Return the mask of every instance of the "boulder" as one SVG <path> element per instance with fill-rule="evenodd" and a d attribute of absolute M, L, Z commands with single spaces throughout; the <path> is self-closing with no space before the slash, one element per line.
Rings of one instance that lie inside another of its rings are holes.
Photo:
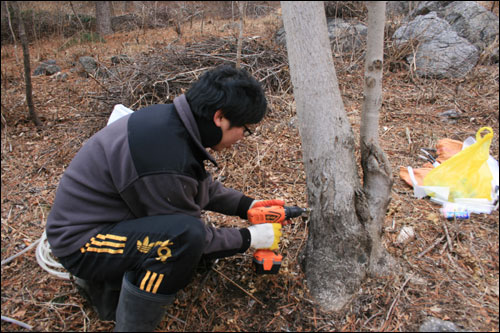
<path fill-rule="evenodd" d="M 418 16 L 422 15 L 426 15 L 431 12 L 439 12 L 448 5 L 454 1 L 421 1 L 409 15 L 409 20 L 413 19 Z"/>
<path fill-rule="evenodd" d="M 472 44 L 478 48 L 480 52 L 485 51 L 498 38 L 499 32 L 499 18 L 495 15 L 474 1 L 456 1 L 448 5 L 438 14 L 449 23 L 455 32 L 460 36 L 466 39 Z M 491 62 L 498 62 L 499 49 L 497 40 L 496 47 L 490 55 Z"/>
<path fill-rule="evenodd" d="M 111 58 L 111 62 L 114 66 L 115 65 L 122 63 L 130 63 L 131 61 L 131 60 L 128 55 L 124 54 L 119 54 L 121 55 L 113 56 Z"/>
<path fill-rule="evenodd" d="M 494 43 L 499 34 L 499 18 L 494 14 L 476 2 L 474 1 L 423 1 L 412 11 L 408 18 L 410 20 L 422 15 L 426 15 L 434 11 L 439 17 L 447 21 L 455 32 L 461 37 L 465 38 L 472 44 L 478 48 L 479 52 L 485 51 Z M 491 63 L 497 63 L 499 50 L 498 43 L 496 46 L 491 48 L 489 56 Z"/>
<path fill-rule="evenodd" d="M 54 60 L 48 60 L 44 62 L 43 62 L 34 70 L 33 75 L 36 76 L 43 75 L 47 75 L 49 76 L 61 71 L 60 67 L 56 65 L 56 61 Z"/>
<path fill-rule="evenodd" d="M 346 53 L 361 49 L 364 51 L 364 48 L 366 44 L 367 27 L 361 23 L 355 22 L 351 22 L 338 18 L 331 19 L 328 19 L 327 26 L 330 42 L 333 52 L 339 54 Z M 275 36 L 276 43 L 280 45 L 286 45 L 286 34 L 283 26 L 278 31 Z"/>
<path fill-rule="evenodd" d="M 360 49 L 364 50 L 366 43 L 367 27 L 360 23 L 354 22 L 352 23 L 339 18 L 329 19 L 327 23 L 328 32 L 331 46 L 334 53 L 348 53 Z"/>
<path fill-rule="evenodd" d="M 439 18 L 436 12 L 431 12 L 422 16 L 418 16 L 412 21 L 403 25 L 394 32 L 393 39 L 396 46 L 400 46 L 407 42 L 414 40 L 418 41 L 418 45 L 417 50 L 414 55 L 409 55 L 406 60 L 411 64 L 415 63 L 417 75 L 422 76 L 439 78 L 448 77 L 463 77 L 475 66 L 479 58 L 479 50 L 465 39 L 461 37 L 454 31 L 446 20 Z"/>
<path fill-rule="evenodd" d="M 79 75 L 83 77 L 89 77 L 89 75 L 96 77 L 106 78 L 109 77 L 109 70 L 108 70 L 104 67 L 101 68 L 93 57 L 87 56 L 81 56 L 78 61 L 80 65 L 78 71 Z"/>
<path fill-rule="evenodd" d="M 419 328 L 419 332 L 465 332 L 469 331 L 467 330 L 462 329 L 452 322 L 448 321 L 446 321 L 433 317 L 427 317 L 424 322 Z"/>
<path fill-rule="evenodd" d="M 97 63 L 93 57 L 87 56 L 81 56 L 78 61 L 81 66 L 84 70 L 79 72 L 84 76 L 88 76 L 88 74 L 90 74 L 94 75 L 98 68 L 98 67 Z"/>
<path fill-rule="evenodd" d="M 414 6 L 415 1 L 387 1 L 386 4 L 386 13 L 387 17 L 390 17 L 404 15 L 408 15 L 411 10 L 412 6 Z"/>

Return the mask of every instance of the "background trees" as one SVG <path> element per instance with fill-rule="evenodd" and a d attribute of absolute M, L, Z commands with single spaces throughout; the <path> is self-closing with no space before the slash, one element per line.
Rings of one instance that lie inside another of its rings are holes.
<path fill-rule="evenodd" d="M 111 1 L 95 1 L 96 11 L 96 18 L 97 32 L 102 36 L 108 35 L 114 32 L 113 31 L 111 25 L 111 17 L 112 19 L 111 10 Z"/>
<path fill-rule="evenodd" d="M 31 73 L 30 56 L 28 42 L 25 31 L 25 26 L 22 18 L 20 9 L 17 1 L 12 1 L 11 4 L 13 11 L 18 23 L 18 27 L 19 39 L 21 41 L 23 52 L 24 73 L 25 85 L 25 91 L 26 101 L 30 117 L 37 127 L 42 125 L 42 124 L 37 114 L 34 106 L 33 99 L 31 77 Z"/>

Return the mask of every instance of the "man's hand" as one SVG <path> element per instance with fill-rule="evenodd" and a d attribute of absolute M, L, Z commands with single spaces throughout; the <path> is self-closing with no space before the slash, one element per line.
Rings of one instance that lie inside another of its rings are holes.
<path fill-rule="evenodd" d="M 279 199 L 273 199 L 271 200 L 254 200 L 250 206 L 249 209 L 259 207 L 279 206 L 284 206 L 285 204 L 285 202 L 283 200 Z"/>
<path fill-rule="evenodd" d="M 273 250 L 278 249 L 279 242 L 282 235 L 281 228 L 281 224 L 277 223 L 267 223 L 263 224 L 253 225 L 247 228 L 251 234 L 250 247 L 257 249 L 268 249 Z"/>

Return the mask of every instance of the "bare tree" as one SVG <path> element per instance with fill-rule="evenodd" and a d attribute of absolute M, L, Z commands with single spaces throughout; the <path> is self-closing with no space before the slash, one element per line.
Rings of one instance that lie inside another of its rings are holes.
<path fill-rule="evenodd" d="M 113 33 L 111 25 L 111 6 L 110 1 L 95 1 L 96 11 L 96 19 L 97 31 L 99 35 L 103 36 L 108 35 Z"/>
<path fill-rule="evenodd" d="M 11 11 L 7 9 L 8 7 L 8 1 L 2 1 L 2 16 L 5 11 L 7 17 L 9 28 L 11 32 L 14 44 L 14 51 L 16 59 L 16 64 L 19 64 L 19 59 L 17 53 L 17 43 L 14 30 L 12 26 L 11 13 Z"/>
<path fill-rule="evenodd" d="M 386 273 L 387 266 L 386 262 L 391 260 L 381 242 L 381 235 L 385 216 L 391 197 L 391 191 L 393 180 L 390 163 L 380 147 L 378 135 L 379 123 L 379 113 L 382 102 L 382 80 L 384 33 L 386 1 L 365 1 L 368 11 L 368 19 L 367 50 L 365 58 L 364 99 L 362 114 L 360 136 L 362 164 L 363 170 L 363 191 L 369 215 L 366 220 L 366 226 L 371 239 L 371 249 L 369 271 L 377 275 Z"/>
<path fill-rule="evenodd" d="M 244 19 L 246 10 L 247 2 L 245 1 L 238 1 L 238 5 L 240 18 L 239 25 L 239 36 L 237 46 L 237 47 L 236 68 L 240 68 L 241 58 L 241 54 L 243 38 L 244 24 Z"/>
<path fill-rule="evenodd" d="M 369 6 L 369 38 L 374 44 L 378 43 L 376 52 L 369 50 L 366 58 L 365 99 L 361 143 L 362 148 L 363 186 L 361 184 L 355 157 L 355 138 L 345 111 L 338 84 L 327 31 L 323 2 L 282 1 L 282 9 L 290 68 L 302 142 L 304 163 L 307 180 L 308 203 L 312 210 L 309 234 L 302 261 L 311 294 L 322 307 L 328 311 L 341 309 L 357 291 L 368 273 L 380 274 L 385 272 L 392 261 L 380 243 L 380 234 L 392 184 L 392 174 L 388 161 L 378 145 L 378 111 L 381 101 L 381 87 L 383 28 L 386 2 L 377 2 Z M 373 14 L 380 16 L 373 20 Z M 374 24 L 379 26 L 375 31 Z"/>
<path fill-rule="evenodd" d="M 79 16 L 76 12 L 73 5 L 72 1 L 69 1 L 70 6 L 74 15 L 77 19 L 83 32 L 86 30 Z"/>
<path fill-rule="evenodd" d="M 28 42 L 25 32 L 25 28 L 18 2 L 16 1 L 12 1 L 11 4 L 14 10 L 14 14 L 18 21 L 18 25 L 19 39 L 20 39 L 23 51 L 24 67 L 24 71 L 26 91 L 26 100 L 30 116 L 36 126 L 41 126 L 42 124 L 35 110 L 33 101 L 32 92 L 31 73 L 30 60 L 30 56 Z"/>

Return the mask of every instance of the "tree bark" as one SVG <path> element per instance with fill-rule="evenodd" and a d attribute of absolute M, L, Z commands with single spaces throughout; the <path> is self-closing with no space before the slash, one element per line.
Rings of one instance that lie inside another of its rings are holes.
<path fill-rule="evenodd" d="M 246 10 L 246 6 L 247 2 L 245 1 L 238 1 L 238 5 L 240 17 L 239 26 L 239 36 L 237 46 L 237 47 L 236 68 L 240 68 L 241 60 L 241 54 L 243 38 L 244 24 L 244 18 Z"/>
<path fill-rule="evenodd" d="M 14 51 L 16 59 L 16 63 L 18 66 L 19 62 L 19 59 L 17 53 L 17 43 L 14 30 L 12 26 L 11 14 L 9 10 L 7 9 L 8 7 L 8 1 L 3 1 L 2 3 L 5 7 L 6 8 L 5 11 L 7 14 L 8 24 L 13 38 L 14 46 Z"/>
<path fill-rule="evenodd" d="M 288 55 L 302 142 L 303 156 L 307 182 L 308 204 L 312 209 L 309 232 L 303 259 L 303 264 L 309 289 L 319 305 L 329 311 L 340 310 L 357 290 L 365 276 L 369 252 L 369 238 L 356 213 L 356 193 L 361 192 L 361 188 L 354 154 L 355 144 L 354 135 L 346 114 L 339 89 L 326 26 L 326 18 L 322 2 L 283 1 L 281 5 L 286 36 Z"/>
<path fill-rule="evenodd" d="M 110 1 L 95 1 L 96 11 L 96 19 L 97 31 L 100 36 L 108 35 L 113 33 L 111 25 L 111 8 Z"/>
<path fill-rule="evenodd" d="M 307 179 L 308 204 L 312 209 L 308 239 L 304 250 L 302 263 L 304 268 L 309 289 L 319 305 L 328 311 L 339 311 L 358 290 L 369 270 L 374 241 L 381 238 L 371 234 L 375 228 L 371 227 L 371 196 L 366 195 L 361 184 L 355 157 L 355 142 L 354 135 L 345 111 L 338 84 L 329 41 L 323 2 L 315 2 L 283 1 L 281 5 L 286 36 L 289 62 L 299 123 L 299 130 L 302 141 L 304 165 Z"/>
<path fill-rule="evenodd" d="M 85 29 L 86 30 L 79 16 L 76 12 L 73 5 L 72 1 L 69 1 L 70 5 L 71 8 L 73 13 L 77 19 L 79 23 L 83 33 L 84 31 L 85 33 Z"/>
<path fill-rule="evenodd" d="M 12 1 L 12 5 L 16 16 L 18 20 L 18 25 L 19 39 L 20 39 L 23 51 L 24 68 L 26 92 L 26 100 L 30 116 L 36 126 L 42 126 L 42 123 L 39 118 L 35 110 L 33 101 L 32 92 L 30 61 L 29 47 L 27 39 L 25 32 L 25 27 L 22 18 L 18 2 L 16 1 Z"/>
<path fill-rule="evenodd" d="M 385 1 L 367 1 L 368 17 L 367 49 L 365 61 L 364 100 L 362 112 L 360 135 L 361 150 L 363 173 L 363 184 L 365 197 L 368 207 L 368 219 L 366 225 L 372 241 L 369 270 L 373 275 L 380 275 L 388 273 L 387 269 L 393 266 L 393 260 L 387 253 L 381 242 L 381 235 L 387 208 L 391 198 L 391 190 L 393 182 L 392 171 L 389 161 L 380 147 L 378 138 L 379 118 L 379 113 L 382 102 L 383 47 L 384 38 L 385 10 L 386 5 Z"/>

